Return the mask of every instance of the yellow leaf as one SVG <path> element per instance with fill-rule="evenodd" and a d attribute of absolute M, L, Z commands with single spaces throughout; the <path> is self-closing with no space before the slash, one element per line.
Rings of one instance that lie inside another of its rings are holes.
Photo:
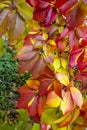
<path fill-rule="evenodd" d="M 53 40 L 52 40 L 47 41 L 51 44 L 49 45 L 56 45 L 55 41 Z"/>
<path fill-rule="evenodd" d="M 66 86 L 69 84 L 69 79 L 68 75 L 61 73 L 56 73 L 55 75 L 57 80 L 61 81 L 59 82 Z"/>
<path fill-rule="evenodd" d="M 67 66 L 68 65 L 67 60 L 61 57 L 60 59 L 62 67 L 65 69 Z"/>
<path fill-rule="evenodd" d="M 60 59 L 59 58 L 55 58 L 52 64 L 52 65 L 56 73 L 57 71 L 60 67 L 61 66 L 60 61 Z"/>
<path fill-rule="evenodd" d="M 46 104 L 50 107 L 58 107 L 60 105 L 61 101 L 61 99 L 56 95 L 54 91 L 53 91 L 49 93 L 47 97 Z"/>
<path fill-rule="evenodd" d="M 67 70 L 62 67 L 60 67 L 57 71 L 57 72 L 65 74 L 69 76 L 69 74 Z"/>

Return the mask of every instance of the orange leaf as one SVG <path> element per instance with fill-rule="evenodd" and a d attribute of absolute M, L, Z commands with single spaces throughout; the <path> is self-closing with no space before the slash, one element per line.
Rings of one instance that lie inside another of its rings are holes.
<path fill-rule="evenodd" d="M 28 93 L 29 92 L 33 90 L 30 90 L 30 89 L 26 84 L 22 86 L 18 89 L 18 91 L 21 95 L 24 94 Z"/>
<path fill-rule="evenodd" d="M 39 85 L 40 85 L 40 82 L 37 80 L 27 80 L 26 82 L 29 88 L 37 90 Z"/>
<path fill-rule="evenodd" d="M 59 126 L 58 124 L 58 128 L 64 127 L 70 124 L 70 123 L 72 119 L 72 114 L 70 114 Z"/>
<path fill-rule="evenodd" d="M 46 96 L 44 95 L 45 96 L 41 96 L 39 99 L 38 108 L 38 112 L 40 116 L 41 114 L 44 110 L 46 106 Z"/>
<path fill-rule="evenodd" d="M 62 99 L 62 87 L 61 83 L 57 80 L 55 80 L 54 83 L 54 90 L 57 95 Z"/>

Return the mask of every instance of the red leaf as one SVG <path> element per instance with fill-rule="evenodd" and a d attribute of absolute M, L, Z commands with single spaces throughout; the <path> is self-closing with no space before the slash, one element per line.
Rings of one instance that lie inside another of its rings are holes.
<path fill-rule="evenodd" d="M 87 90 L 87 72 L 82 72 L 76 75 L 76 77 L 77 80 L 80 80 L 82 85 L 81 84 L 82 88 L 81 86 L 81 92 L 83 92 Z"/>
<path fill-rule="evenodd" d="M 72 67 L 77 66 L 77 63 L 78 59 L 82 53 L 82 51 L 83 53 L 82 48 L 77 48 L 79 49 L 73 50 L 70 54 L 70 66 Z"/>
<path fill-rule="evenodd" d="M 31 4 L 31 6 L 36 7 L 38 4 L 39 0 L 26 0 L 27 3 Z"/>
<path fill-rule="evenodd" d="M 71 31 L 69 37 L 69 45 L 71 50 L 76 46 L 78 45 L 79 41 L 79 40 L 76 35 L 76 32 L 75 31 Z"/>
<path fill-rule="evenodd" d="M 47 78 L 54 78 L 54 74 L 52 70 L 48 67 L 46 65 L 45 72 L 44 73 Z"/>
<path fill-rule="evenodd" d="M 46 15 L 48 11 L 48 8 L 44 10 L 40 9 L 35 10 L 34 15 L 34 19 L 40 22 L 42 22 L 46 19 Z"/>
<path fill-rule="evenodd" d="M 69 9 L 73 7 L 78 1 L 79 0 L 72 0 L 74 1 L 68 0 L 66 3 L 59 8 L 62 14 L 65 14 L 68 10 L 69 12 Z"/>
<path fill-rule="evenodd" d="M 53 23 L 56 19 L 57 15 L 57 13 L 55 9 L 49 6 L 46 8 L 40 8 L 35 10 L 34 13 L 34 17 L 33 18 L 38 21 L 42 23 L 42 25 L 44 25 L 48 26 Z"/>
<path fill-rule="evenodd" d="M 49 86 L 53 81 L 54 80 L 46 79 L 42 81 L 40 86 L 39 89 L 39 95 L 41 96 L 48 93 L 48 88 Z"/>
<path fill-rule="evenodd" d="M 70 0 L 59 0 L 61 1 L 56 0 L 55 7 L 58 8 L 60 7 L 68 1 Z"/>
<path fill-rule="evenodd" d="M 32 103 L 28 108 L 29 115 L 31 116 L 35 116 L 37 114 L 38 110 L 38 97 L 35 97 L 34 101 Z"/>
<path fill-rule="evenodd" d="M 87 41 L 83 40 L 82 41 L 81 43 L 82 47 L 83 47 L 87 45 Z"/>
<path fill-rule="evenodd" d="M 38 112 L 40 116 L 46 107 L 46 96 L 44 96 L 46 95 L 42 96 L 39 98 L 38 107 Z"/>
<path fill-rule="evenodd" d="M 33 18 L 38 21 L 41 22 L 42 25 L 44 25 L 48 26 L 54 22 L 56 20 L 57 16 L 57 12 L 55 8 L 50 5 L 50 1 L 48 1 L 42 0 L 44 1 L 39 1 L 38 5 L 35 10 L 34 13 Z"/>
<path fill-rule="evenodd" d="M 31 91 L 27 93 L 22 95 L 19 99 L 18 102 L 18 107 L 20 108 L 24 108 L 25 110 L 28 106 L 29 101 L 31 101 L 31 100 L 35 95 L 35 91 Z"/>
<path fill-rule="evenodd" d="M 66 19 L 67 23 L 67 26 L 70 30 L 76 28 L 74 27 L 78 27 L 78 26 L 83 24 L 84 20 L 85 20 L 86 12 L 85 10 L 81 8 L 81 3 L 78 4 L 78 5 L 69 12 Z"/>
<path fill-rule="evenodd" d="M 77 29 L 79 35 L 83 40 L 87 41 L 87 26 L 83 26 L 78 28 Z"/>
<path fill-rule="evenodd" d="M 36 79 L 36 78 L 40 77 L 38 76 L 40 75 L 44 72 L 46 63 L 45 63 L 43 59 L 40 58 L 36 63 L 35 66 L 32 71 L 32 77 Z M 34 65 L 34 64 L 33 63 L 33 65 Z"/>
<path fill-rule="evenodd" d="M 18 92 L 22 95 L 28 93 L 28 92 L 32 92 L 32 90 L 27 86 L 29 85 L 24 84 L 26 85 L 21 86 L 18 90 Z"/>

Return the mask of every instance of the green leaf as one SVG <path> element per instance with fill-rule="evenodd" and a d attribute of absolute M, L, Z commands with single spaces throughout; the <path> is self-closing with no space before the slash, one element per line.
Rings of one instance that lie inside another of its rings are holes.
<path fill-rule="evenodd" d="M 40 130 L 40 124 L 36 123 L 34 123 L 32 130 Z"/>
<path fill-rule="evenodd" d="M 1 57 L 4 53 L 4 41 L 1 37 L 0 39 L 0 55 Z"/>
<path fill-rule="evenodd" d="M 30 5 L 25 2 L 22 2 L 21 4 L 21 2 L 15 6 L 17 7 L 19 13 L 26 21 L 30 21 L 32 19 L 33 15 L 33 9 Z"/>
<path fill-rule="evenodd" d="M 49 108 L 47 109 L 42 113 L 41 117 L 41 121 L 42 123 L 51 124 L 57 119 L 60 117 L 61 113 L 62 112 L 57 112 L 57 109 L 55 108 Z"/>
<path fill-rule="evenodd" d="M 17 118 L 21 121 L 29 121 L 30 120 L 28 114 L 27 110 L 22 109 L 18 109 L 17 111 L 19 114 L 19 118 Z"/>

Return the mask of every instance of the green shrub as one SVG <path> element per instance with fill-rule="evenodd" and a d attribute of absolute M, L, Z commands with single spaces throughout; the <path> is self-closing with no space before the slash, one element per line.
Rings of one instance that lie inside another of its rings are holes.
<path fill-rule="evenodd" d="M 22 75 L 19 75 L 18 61 L 14 57 L 16 53 L 16 50 L 13 50 L 12 47 L 8 46 L 7 42 L 4 42 L 5 41 L 1 40 L 3 42 L 4 50 L 3 54 L 0 58 L 0 116 L 3 109 L 7 114 L 9 112 L 7 111 L 12 111 L 11 113 L 13 112 L 14 114 L 15 109 L 15 105 L 17 100 L 19 96 L 18 92 L 17 90 L 19 86 L 24 84 L 26 79 L 28 79 L 30 77 L 30 73 L 26 73 Z"/>

